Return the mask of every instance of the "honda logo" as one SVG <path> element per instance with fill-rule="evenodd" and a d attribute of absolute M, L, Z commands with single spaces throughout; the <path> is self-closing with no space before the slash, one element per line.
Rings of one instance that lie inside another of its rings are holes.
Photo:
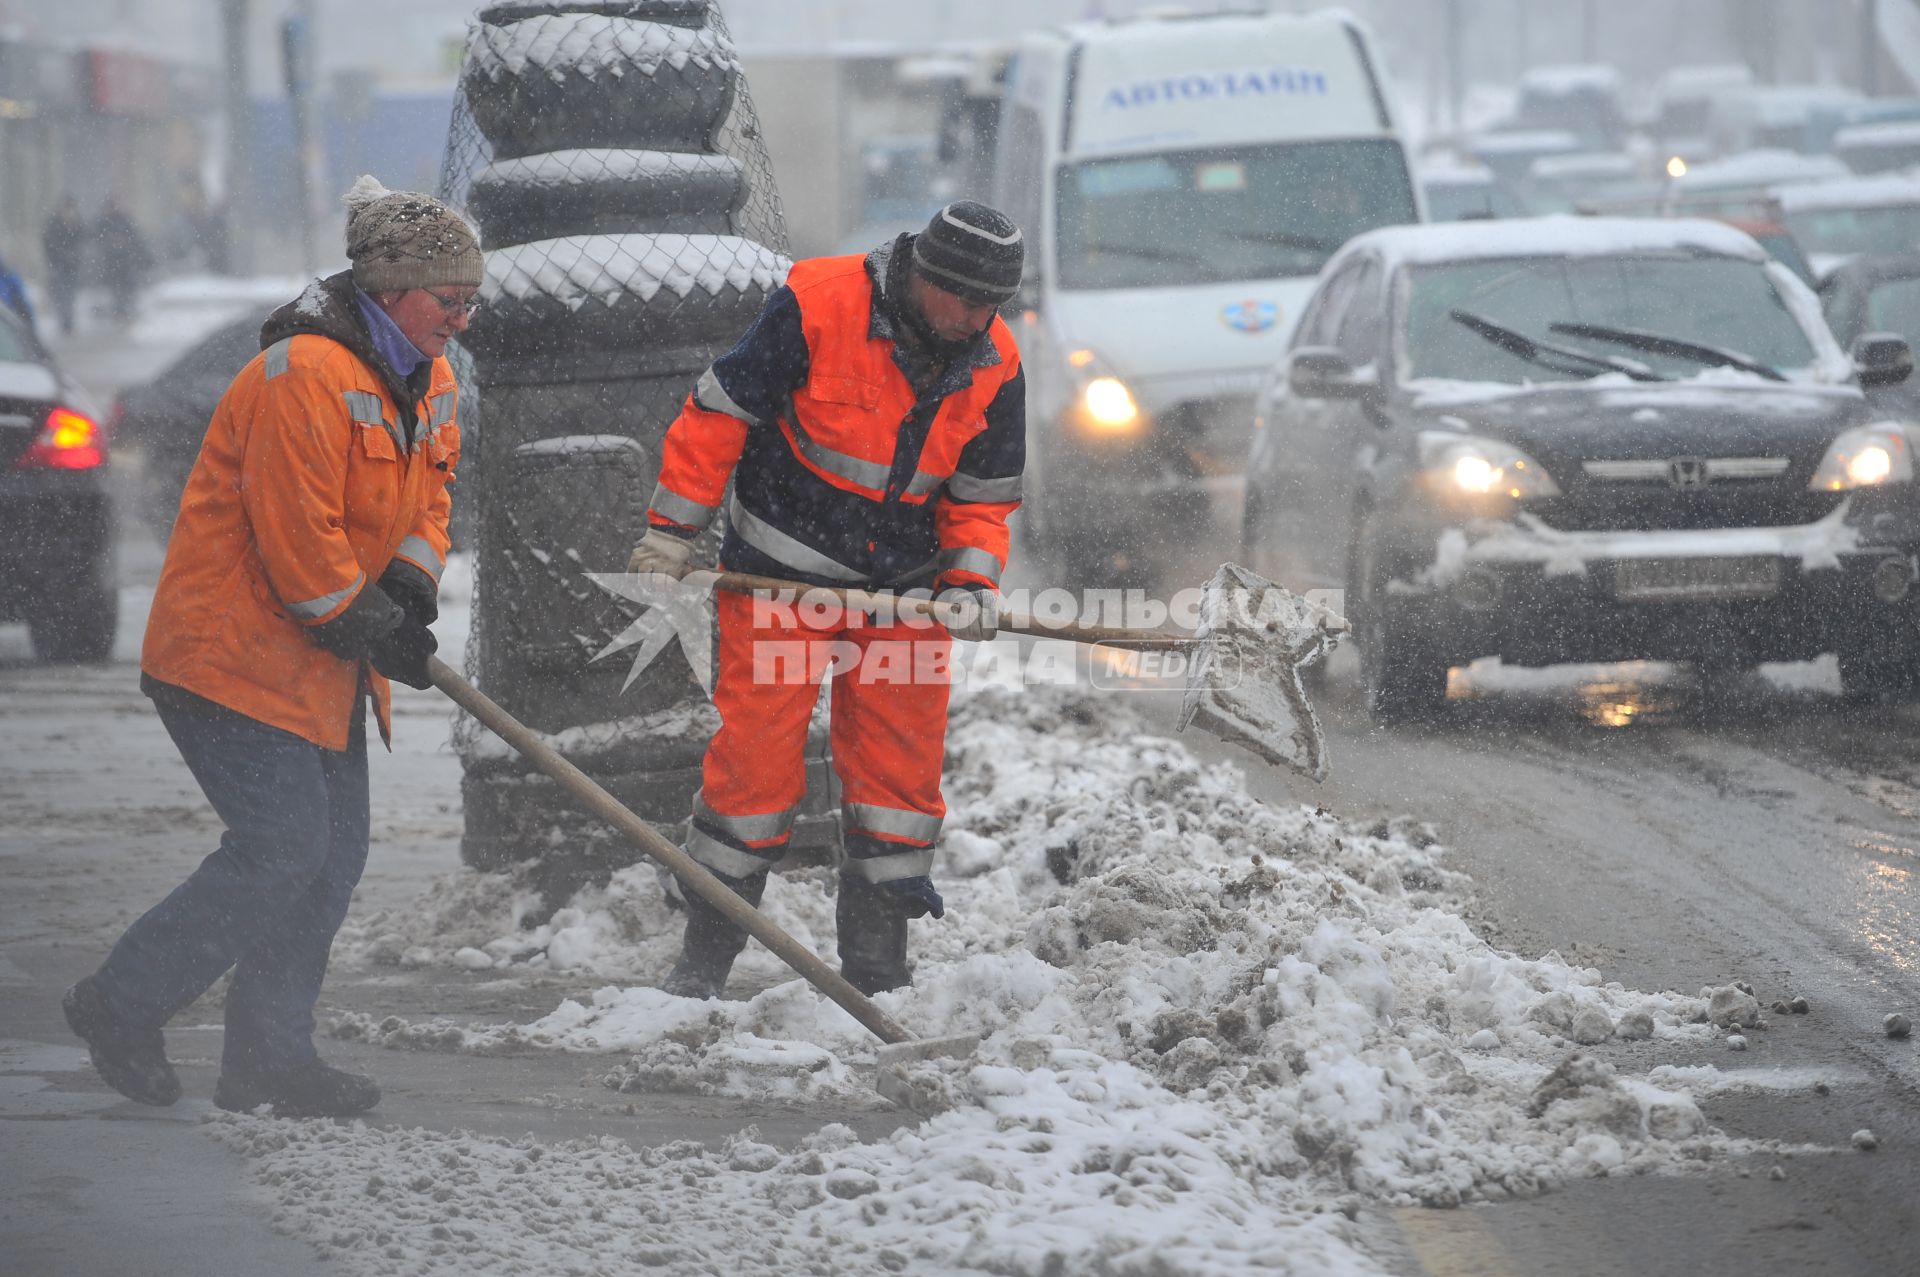
<path fill-rule="evenodd" d="M 1694 457 L 1672 459 L 1668 464 L 1668 480 L 1671 487 L 1678 491 L 1692 491 L 1702 489 L 1707 485 L 1709 478 L 1707 462 L 1703 459 Z"/>

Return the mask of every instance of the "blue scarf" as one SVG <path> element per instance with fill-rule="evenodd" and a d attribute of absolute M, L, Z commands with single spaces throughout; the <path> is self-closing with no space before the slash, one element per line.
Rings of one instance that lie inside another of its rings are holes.
<path fill-rule="evenodd" d="M 371 295 L 356 286 L 354 291 L 357 305 L 368 326 L 374 348 L 388 363 L 396 375 L 403 380 L 409 377 L 428 357 L 417 348 Z"/>

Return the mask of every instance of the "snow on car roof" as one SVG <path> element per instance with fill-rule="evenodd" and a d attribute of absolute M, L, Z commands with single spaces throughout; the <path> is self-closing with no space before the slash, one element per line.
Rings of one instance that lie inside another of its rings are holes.
<path fill-rule="evenodd" d="M 1533 161 L 1530 167 L 1531 175 L 1538 178 L 1577 177 L 1631 177 L 1637 173 L 1639 166 L 1633 156 L 1620 152 L 1577 152 L 1544 156 Z"/>
<path fill-rule="evenodd" d="M 1782 85 L 1753 85 L 1728 92 L 1724 97 L 1729 109 L 1767 126 L 1783 126 L 1805 121 L 1815 110 L 1828 107 L 1845 107 L 1862 103 L 1868 100 L 1859 91 L 1845 87 L 1799 84 Z"/>
<path fill-rule="evenodd" d="M 1725 64 L 1698 64 L 1673 67 L 1663 74 L 1659 82 L 1659 94 L 1664 99 L 1704 96 L 1716 91 L 1747 86 L 1752 83 L 1752 71 L 1744 64 L 1729 63 Z"/>
<path fill-rule="evenodd" d="M 1920 142 L 1920 121 L 1898 120 L 1876 123 L 1858 124 L 1842 127 L 1835 132 L 1831 144 L 1835 150 L 1882 145 L 1905 145 Z"/>
<path fill-rule="evenodd" d="M 1482 185 L 1495 180 L 1492 171 L 1484 165 L 1469 158 L 1450 154 L 1423 158 L 1416 164 L 1416 176 L 1421 183 L 1427 185 Z"/>
<path fill-rule="evenodd" d="M 1536 150 L 1572 151 L 1580 144 L 1576 134 L 1561 130 L 1513 130 L 1477 134 L 1466 143 L 1467 150 L 1476 155 L 1496 154 Z"/>
<path fill-rule="evenodd" d="M 1886 207 L 1920 203 L 1920 177 L 1889 174 L 1842 180 L 1790 184 L 1781 186 L 1770 192 L 1784 212 Z"/>
<path fill-rule="evenodd" d="M 1844 278 L 1861 280 L 1871 286 L 1887 282 L 1909 280 L 1920 276 L 1920 253 L 1882 254 L 1831 254 L 1838 259 L 1828 272 L 1834 281 Z"/>
<path fill-rule="evenodd" d="M 1564 96 L 1585 90 L 1616 91 L 1621 83 L 1617 68 L 1607 64 L 1565 64 L 1535 67 L 1525 72 L 1519 81 L 1525 90 L 1553 96 Z"/>
<path fill-rule="evenodd" d="M 1607 218 L 1559 214 L 1545 217 L 1386 227 L 1353 238 L 1337 257 L 1366 248 L 1381 254 L 1391 269 L 1402 265 L 1501 257 L 1705 253 L 1764 263 L 1768 255 L 1750 236 L 1722 223 L 1701 219 Z"/>
<path fill-rule="evenodd" d="M 1851 172 L 1844 163 L 1830 155 L 1810 156 L 1779 148 L 1759 148 L 1696 165 L 1674 181 L 1676 187 L 1684 191 L 1733 188 L 1850 177 Z"/>

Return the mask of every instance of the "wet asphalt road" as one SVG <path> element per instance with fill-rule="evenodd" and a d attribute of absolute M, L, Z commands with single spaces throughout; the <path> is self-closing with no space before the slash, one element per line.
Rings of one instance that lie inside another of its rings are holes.
<path fill-rule="evenodd" d="M 1767 1009 L 1775 999 L 1808 998 L 1810 1015 L 1768 1015 L 1747 1052 L 1611 1042 L 1596 1049 L 1627 1073 L 1667 1063 L 1737 1069 L 1818 1069 L 1831 1078 L 1831 1093 L 1726 1094 L 1705 1101 L 1707 1116 L 1732 1135 L 1808 1147 L 1789 1156 L 1756 1158 L 1700 1176 L 1586 1180 L 1537 1200 L 1450 1211 L 1393 1211 L 1382 1223 L 1405 1243 L 1409 1272 L 1570 1277 L 1748 1277 L 1755 1274 L 1920 1274 L 1920 1039 L 1889 1041 L 1881 1023 L 1890 1010 L 1920 1017 L 1920 706 L 1853 706 L 1841 700 L 1831 658 L 1702 685 L 1687 666 L 1645 664 L 1510 670 L 1489 662 L 1453 671 L 1447 711 L 1431 723 L 1389 730 L 1372 725 L 1360 695 L 1356 655 L 1337 651 L 1315 699 L 1327 731 L 1332 774 L 1318 786 L 1196 732 L 1184 738 L 1201 755 L 1242 765 L 1254 792 L 1273 801 L 1317 803 L 1350 818 L 1412 814 L 1428 821 L 1476 886 L 1469 916 L 1493 944 L 1530 955 L 1553 949 L 1632 988 L 1685 990 L 1746 980 Z M 1153 725 L 1171 732 L 1179 705 L 1174 693 L 1139 697 Z M 1195 551 L 1177 582 L 1199 584 L 1226 553 Z M 1849 1135 L 1866 1126 L 1881 1138 L 1876 1153 L 1849 1152 Z"/>
<path fill-rule="evenodd" d="M 1841 702 L 1830 686 L 1785 687 L 1757 676 L 1705 690 L 1671 667 L 1615 668 L 1457 679 L 1448 715 L 1416 731 L 1377 731 L 1367 722 L 1352 679 L 1335 680 L 1327 700 L 1338 769 L 1319 798 L 1337 808 L 1399 806 L 1429 818 L 1478 884 L 1483 927 L 1496 942 L 1520 950 L 1558 949 L 1634 987 L 1691 989 L 1739 978 L 1751 982 L 1763 1002 L 1804 994 L 1815 1008 L 1807 1017 L 1773 1015 L 1744 1058 L 1718 1048 L 1704 1058 L 1723 1067 L 1825 1068 L 1844 1079 L 1829 1097 L 1793 1094 L 1709 1105 L 1708 1115 L 1736 1134 L 1834 1146 L 1865 1125 L 1883 1138 L 1880 1153 L 1794 1159 L 1788 1180 L 1678 1181 L 1661 1187 L 1586 1185 L 1558 1210 L 1485 1211 L 1486 1225 L 1531 1272 L 1920 1272 L 1920 1051 L 1883 1033 L 1886 1012 L 1920 1008 L 1920 715 L 1912 708 L 1857 709 Z M 1555 1235 L 1578 1224 L 1602 1245 L 1565 1247 Z"/>

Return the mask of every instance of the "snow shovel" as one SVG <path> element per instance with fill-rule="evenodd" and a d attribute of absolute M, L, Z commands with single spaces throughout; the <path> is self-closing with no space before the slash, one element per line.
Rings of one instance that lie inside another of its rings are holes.
<path fill-rule="evenodd" d="M 1203 587 L 1197 630 L 1189 635 L 1155 630 L 1052 622 L 1013 609 L 1002 613 L 1000 631 L 1130 650 L 1182 651 L 1185 655 L 1186 688 L 1179 729 L 1192 725 L 1319 782 L 1328 768 L 1323 730 L 1300 679 L 1300 670 L 1322 658 L 1351 629 L 1345 618 L 1238 565 L 1222 564 Z M 934 619 L 932 601 L 852 588 L 814 586 L 749 574 L 722 572 L 714 581 L 715 587 L 733 591 L 822 592 L 857 611 L 894 610 L 901 615 Z"/>
<path fill-rule="evenodd" d="M 879 1062 L 884 1082 L 890 1066 L 909 1060 L 970 1053 L 978 1043 L 976 1036 L 916 1039 L 819 957 L 746 902 L 526 727 L 436 656 L 428 658 L 428 671 L 434 685 L 653 859 L 671 872 L 687 890 L 697 893 L 735 925 L 746 931 L 882 1041 Z"/>

